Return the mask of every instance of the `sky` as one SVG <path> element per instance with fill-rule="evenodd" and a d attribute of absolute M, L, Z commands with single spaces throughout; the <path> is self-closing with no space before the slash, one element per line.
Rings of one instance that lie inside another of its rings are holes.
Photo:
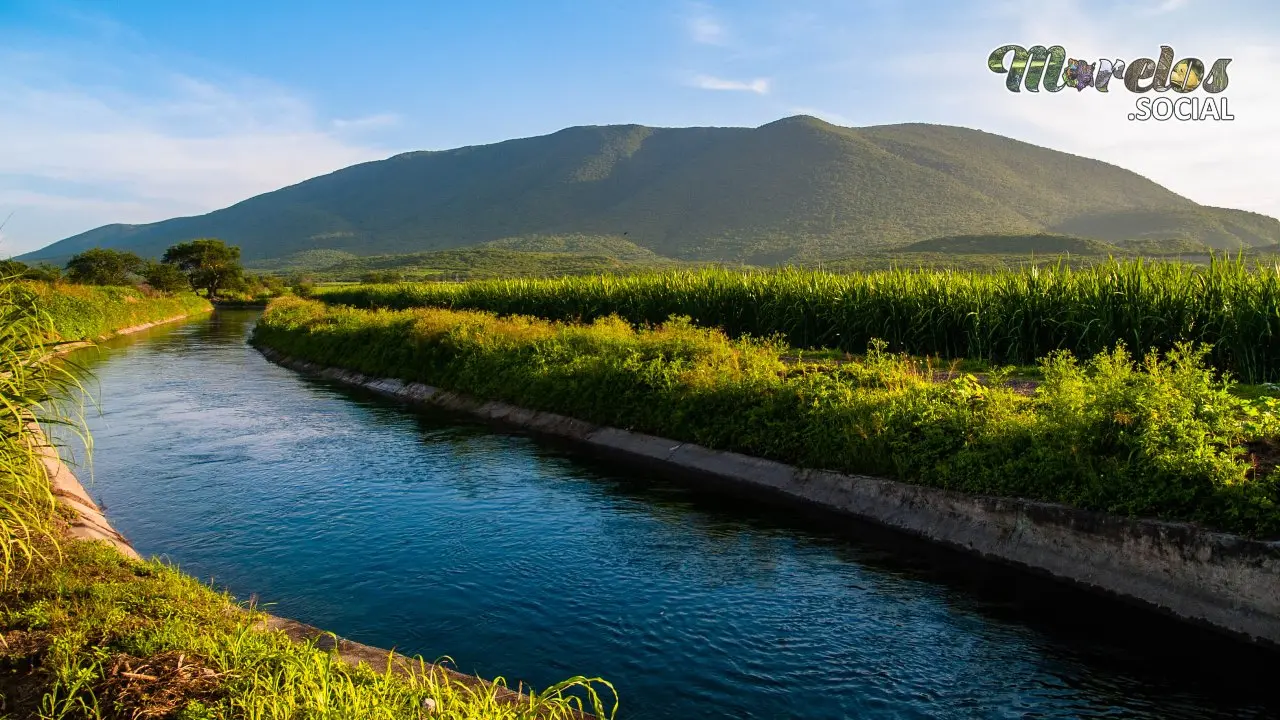
<path fill-rule="evenodd" d="M 1038 4 L 1000 0 L 720 0 L 378 1 L 208 0 L 0 0 L 0 256 L 19 254 L 104 224 L 148 222 L 205 212 L 336 169 L 410 150 L 451 148 L 550 133 L 567 126 L 630 123 L 660 126 L 756 126 L 790 115 L 809 114 L 846 127 L 923 121 L 971 127 L 1112 163 L 1143 174 L 1195 202 L 1280 214 L 1280 4 L 1270 0 L 1121 0 Z M 1137 96 L 1124 90 L 1011 93 L 985 63 L 995 47 L 1062 44 L 1072 58 L 1155 59 L 1165 44 L 1179 57 L 1231 58 L 1226 96 L 1234 122 L 1130 122 Z M 1090 188 L 1078 188 L 1081 204 L 1088 204 Z"/>

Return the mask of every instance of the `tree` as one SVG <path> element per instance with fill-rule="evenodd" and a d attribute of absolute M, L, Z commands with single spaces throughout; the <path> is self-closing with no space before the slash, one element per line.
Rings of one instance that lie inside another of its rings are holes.
<path fill-rule="evenodd" d="M 27 264 L 17 260 L 10 259 L 0 260 L 0 278 L 25 278 L 31 269 Z"/>
<path fill-rule="evenodd" d="M 404 282 L 404 273 L 393 270 L 387 270 L 385 271 L 370 271 L 363 273 L 360 277 L 360 281 L 365 284 L 394 283 Z"/>
<path fill-rule="evenodd" d="M 46 262 L 42 262 L 30 268 L 26 271 L 25 276 L 29 279 L 53 283 L 57 283 L 63 279 L 63 268 L 59 266 Z"/>
<path fill-rule="evenodd" d="M 173 293 L 191 289 L 191 282 L 186 274 L 177 265 L 148 261 L 141 274 L 149 286 L 156 290 L 167 293 Z"/>
<path fill-rule="evenodd" d="M 144 262 L 137 254 L 106 248 L 92 248 L 73 256 L 66 266 L 70 280 L 74 283 L 96 285 L 131 285 L 133 278 L 143 268 Z"/>
<path fill-rule="evenodd" d="M 174 245 L 167 249 L 163 257 L 163 263 L 174 265 L 186 274 L 192 287 L 205 290 L 210 299 L 217 298 L 220 291 L 236 289 L 243 284 L 243 269 L 240 263 L 240 247 L 226 245 L 223 241 L 211 238 L 204 238 Z"/>

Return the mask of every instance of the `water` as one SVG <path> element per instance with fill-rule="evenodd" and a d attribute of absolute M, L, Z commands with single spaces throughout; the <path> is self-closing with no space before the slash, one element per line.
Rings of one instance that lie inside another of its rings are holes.
<path fill-rule="evenodd" d="M 165 555 L 192 574 L 274 606 L 274 611 L 367 643 L 433 658 L 451 656 L 461 670 L 544 686 L 574 674 L 609 677 L 622 697 L 621 718 L 1131 717 L 1136 718 L 1269 717 L 1280 715 L 1280 701 L 1272 694 L 1275 658 L 1143 612 L 855 523 L 693 489 L 688 481 L 578 457 L 566 450 L 443 414 L 415 412 L 390 402 L 308 379 L 269 363 L 243 343 L 256 315 L 223 311 L 213 317 L 114 341 L 105 352 L 77 356 L 95 372 L 102 415 L 89 417 L 95 448 L 91 492 L 141 553 Z"/>

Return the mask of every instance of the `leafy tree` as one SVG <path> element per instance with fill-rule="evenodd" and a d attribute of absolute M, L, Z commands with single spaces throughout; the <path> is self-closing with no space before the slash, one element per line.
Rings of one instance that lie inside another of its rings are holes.
<path fill-rule="evenodd" d="M 240 247 L 226 245 L 223 241 L 211 238 L 204 238 L 174 245 L 167 249 L 163 257 L 163 263 L 174 265 L 187 275 L 192 287 L 205 290 L 210 299 L 218 297 L 220 291 L 236 290 L 244 284 L 244 272 L 240 262 Z"/>
<path fill-rule="evenodd" d="M 70 280 L 75 283 L 94 285 L 130 285 L 133 277 L 142 270 L 145 262 L 135 253 L 105 248 L 91 248 L 73 256 L 66 266 Z"/>
<path fill-rule="evenodd" d="M 156 290 L 167 293 L 174 293 L 191 289 L 191 282 L 186 274 L 177 265 L 148 261 L 141 274 L 149 286 Z"/>
<path fill-rule="evenodd" d="M 0 260 L 0 278 L 26 277 L 31 268 L 27 264 L 17 260 L 8 259 L 6 260 Z"/>
<path fill-rule="evenodd" d="M 42 262 L 33 267 L 28 268 L 24 275 L 29 279 L 54 283 L 61 281 L 63 278 L 63 268 L 46 262 Z"/>
<path fill-rule="evenodd" d="M 365 284 L 394 283 L 402 282 L 404 279 L 404 273 L 392 270 L 384 271 L 370 271 L 363 273 L 360 277 L 360 281 Z"/>

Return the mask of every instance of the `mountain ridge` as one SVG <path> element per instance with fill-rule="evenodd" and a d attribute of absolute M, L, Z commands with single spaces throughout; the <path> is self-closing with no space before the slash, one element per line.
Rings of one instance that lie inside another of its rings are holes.
<path fill-rule="evenodd" d="M 855 252 L 900 247 L 931 238 L 983 234 L 1070 234 L 1116 244 L 1128 240 L 1202 242 L 1219 250 L 1280 243 L 1280 221 L 1255 213 L 1200 205 L 1122 167 L 973 129 L 919 122 L 846 129 L 809 116 L 793 116 L 752 128 L 659 128 L 633 124 L 575 126 L 544 135 L 444 150 L 410 151 L 334 171 L 206 213 L 141 225 L 112 224 L 90 230 L 19 257 L 31 261 L 65 258 L 90 246 L 116 247 L 155 257 L 172 243 L 210 235 L 240 246 L 246 260 L 278 258 L 309 250 L 335 250 L 364 256 L 464 248 L 512 238 L 560 235 L 622 237 L 664 258 L 761 264 L 836 258 Z"/>

